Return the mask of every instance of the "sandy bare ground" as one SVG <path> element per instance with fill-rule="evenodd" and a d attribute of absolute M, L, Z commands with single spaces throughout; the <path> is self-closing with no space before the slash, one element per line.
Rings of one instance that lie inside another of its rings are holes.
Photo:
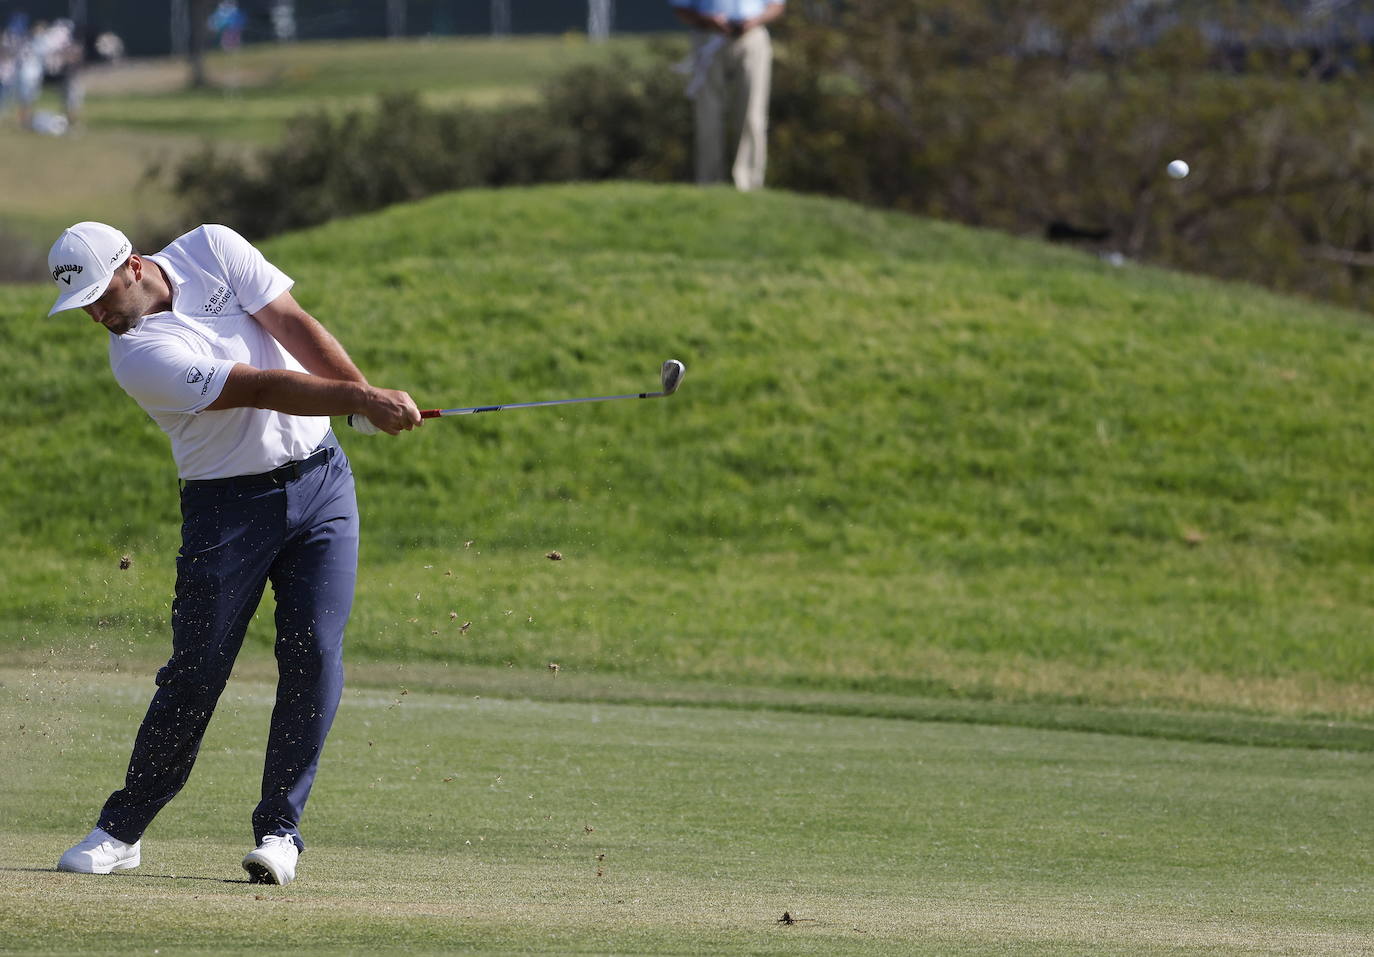
<path fill-rule="evenodd" d="M 144 95 L 170 94 L 184 90 L 188 82 L 189 66 L 185 61 L 173 58 L 155 58 L 151 59 L 131 59 L 112 64 L 100 64 L 88 68 L 85 73 L 88 96 Z M 223 83 L 232 78 L 238 86 L 261 86 L 269 80 L 270 71 L 237 63 L 226 67 L 211 63 L 207 67 L 207 73 L 212 83 Z"/>

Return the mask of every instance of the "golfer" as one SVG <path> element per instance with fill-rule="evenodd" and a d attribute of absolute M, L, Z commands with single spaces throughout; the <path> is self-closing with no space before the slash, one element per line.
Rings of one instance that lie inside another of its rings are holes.
<path fill-rule="evenodd" d="M 299 824 L 342 690 L 342 644 L 357 575 L 358 517 L 350 464 L 331 432 L 328 416 L 360 413 L 392 435 L 422 422 L 409 394 L 371 386 L 329 331 L 297 304 L 290 291 L 293 282 L 236 232 L 222 225 L 201 225 L 153 255 L 139 255 L 119 229 L 86 221 L 64 231 L 49 251 L 49 268 L 60 295 L 49 314 L 79 307 L 109 332 L 109 358 L 116 381 L 168 435 L 181 482 L 182 538 L 171 618 L 172 655 L 156 676 L 157 689 L 137 734 L 123 787 L 109 796 L 91 833 L 60 857 L 58 870 L 102 875 L 140 865 L 142 836 L 159 810 L 182 789 L 267 581 L 272 583 L 276 601 L 278 685 L 270 726 L 260 800 L 251 817 L 255 848 L 242 862 L 253 882 L 284 884 L 294 879 L 302 841 Z"/>

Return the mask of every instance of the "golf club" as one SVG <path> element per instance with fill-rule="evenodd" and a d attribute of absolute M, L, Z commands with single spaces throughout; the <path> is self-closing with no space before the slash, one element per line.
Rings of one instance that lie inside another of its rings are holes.
<path fill-rule="evenodd" d="M 608 396 L 564 399 L 447 409 L 421 410 L 421 418 L 433 418 L 500 411 L 504 409 L 526 408 L 627 399 L 644 399 L 670 396 L 677 390 L 685 373 L 685 366 L 680 360 L 670 359 L 664 362 L 661 369 L 661 391 Z M 375 434 L 380 431 L 366 416 L 354 414 L 348 416 L 348 422 L 355 429 L 364 434 Z"/>

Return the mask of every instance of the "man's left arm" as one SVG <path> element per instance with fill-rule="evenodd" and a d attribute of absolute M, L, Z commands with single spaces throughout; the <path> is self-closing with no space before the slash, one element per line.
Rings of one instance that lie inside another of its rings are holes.
<path fill-rule="evenodd" d="M 288 290 L 252 315 L 309 373 L 328 379 L 356 382 L 366 384 L 367 380 L 348 355 L 344 348 L 325 327 L 298 304 Z"/>
<path fill-rule="evenodd" d="M 205 409 L 211 411 L 243 407 L 272 409 L 289 414 L 314 416 L 361 413 L 380 429 L 391 434 L 416 427 L 423 422 L 412 398 L 404 392 L 372 387 L 339 343 L 325 327 L 299 306 L 289 292 L 284 292 L 251 316 L 301 364 L 308 374 L 278 369 L 261 370 L 241 363 L 234 366 L 224 380 L 218 398 Z"/>
<path fill-rule="evenodd" d="M 206 240 L 221 264 L 226 281 L 237 295 L 244 309 L 310 373 L 327 379 L 366 384 L 366 380 L 341 345 L 324 326 L 299 305 L 290 292 L 292 280 L 264 257 L 260 251 L 231 227 L 208 223 L 204 228 Z"/>

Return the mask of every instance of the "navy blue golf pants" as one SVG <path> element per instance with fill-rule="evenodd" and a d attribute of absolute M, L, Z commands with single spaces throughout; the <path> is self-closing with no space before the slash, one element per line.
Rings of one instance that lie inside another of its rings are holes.
<path fill-rule="evenodd" d="M 156 677 L 157 689 L 137 735 L 123 788 L 109 796 L 98 825 L 121 841 L 137 842 L 160 809 L 178 793 L 190 774 L 205 731 L 267 582 L 272 582 L 276 603 L 276 654 L 279 678 L 267 745 L 260 802 L 251 816 L 255 845 L 267 834 L 290 835 L 303 850 L 298 826 L 343 688 L 342 646 L 355 586 L 358 545 L 358 515 L 350 465 L 331 432 L 321 446 L 324 461 L 297 474 L 215 483 L 186 483 L 181 495 L 183 534 L 172 613 L 173 652 Z"/>

